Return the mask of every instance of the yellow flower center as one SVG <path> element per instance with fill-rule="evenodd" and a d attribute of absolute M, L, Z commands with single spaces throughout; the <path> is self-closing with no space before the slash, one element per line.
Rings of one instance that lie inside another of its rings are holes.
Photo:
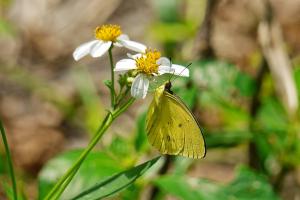
<path fill-rule="evenodd" d="M 157 61 L 161 56 L 160 52 L 155 50 L 152 50 L 154 51 L 148 49 L 144 55 L 140 58 L 137 58 L 136 60 L 137 70 L 140 72 L 142 72 L 148 75 L 152 75 L 154 73 L 158 73 L 158 66 L 160 66 L 156 63 Z"/>
<path fill-rule="evenodd" d="M 115 42 L 117 37 L 121 35 L 122 34 L 120 26 L 116 25 L 112 25 L 111 24 L 107 25 L 103 25 L 95 29 L 95 38 L 99 40 L 108 41 L 110 41 Z"/>

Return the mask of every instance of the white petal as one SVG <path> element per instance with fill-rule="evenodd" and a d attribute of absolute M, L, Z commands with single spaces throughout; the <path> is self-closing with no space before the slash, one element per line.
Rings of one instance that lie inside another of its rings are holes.
<path fill-rule="evenodd" d="M 74 52 L 73 53 L 73 58 L 77 61 L 83 57 L 89 54 L 90 53 L 92 48 L 98 43 L 99 43 L 99 40 L 92 40 L 94 41 L 87 42 L 83 44 L 76 48 Z"/>
<path fill-rule="evenodd" d="M 117 39 L 118 40 L 113 44 L 118 47 L 123 47 L 123 45 L 119 42 L 117 41 L 119 40 L 129 40 L 129 36 L 125 34 L 121 34 Z"/>
<path fill-rule="evenodd" d="M 103 55 L 104 53 L 108 51 L 111 46 L 112 42 L 111 41 L 105 42 L 102 42 L 104 41 L 98 43 L 91 49 L 91 53 L 90 53 L 92 57 L 99 57 Z"/>
<path fill-rule="evenodd" d="M 175 70 L 174 73 L 174 75 L 180 76 L 189 77 L 189 69 L 186 67 L 180 65 L 174 64 L 172 64 L 171 68 Z"/>
<path fill-rule="evenodd" d="M 135 54 L 134 55 L 129 53 L 127 53 L 127 56 L 132 59 L 135 59 L 143 57 L 142 56 L 142 54 L 141 53 Z"/>
<path fill-rule="evenodd" d="M 136 98 L 145 98 L 148 90 L 149 85 L 149 81 L 146 75 L 142 74 L 140 74 L 136 76 L 132 84 L 131 89 L 131 95 Z"/>
<path fill-rule="evenodd" d="M 158 69 L 158 74 L 161 75 L 166 73 L 175 74 L 175 69 L 170 67 L 171 66 L 160 65 Z"/>
<path fill-rule="evenodd" d="M 114 42 L 114 46 L 119 47 L 123 47 L 123 45 L 118 42 Z"/>
<path fill-rule="evenodd" d="M 146 46 L 140 43 L 129 40 L 121 39 L 116 41 L 125 47 L 131 50 L 138 52 L 144 53 L 146 50 Z"/>
<path fill-rule="evenodd" d="M 118 40 L 129 40 L 129 36 L 125 34 L 121 34 L 117 39 Z"/>
<path fill-rule="evenodd" d="M 162 57 L 158 59 L 157 62 L 158 65 L 163 65 L 171 67 L 171 62 L 168 58 L 164 57 Z"/>
<path fill-rule="evenodd" d="M 116 64 L 114 71 L 125 71 L 133 69 L 136 69 L 136 64 L 135 60 L 131 59 L 123 59 L 119 61 Z"/>

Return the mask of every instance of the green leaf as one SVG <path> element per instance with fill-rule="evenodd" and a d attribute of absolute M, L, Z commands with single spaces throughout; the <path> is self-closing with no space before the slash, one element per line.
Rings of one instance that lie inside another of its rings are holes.
<path fill-rule="evenodd" d="M 105 153 L 101 152 L 91 152 L 83 163 L 81 167 L 68 187 L 62 195 L 61 199 L 68 199 L 73 196 L 77 193 L 95 184 L 99 179 L 110 176 L 115 173 L 121 171 L 121 163 L 113 159 Z M 83 150 L 71 150 L 73 151 L 66 152 L 60 155 L 49 161 L 40 173 L 38 178 L 39 186 L 39 199 L 43 199 L 49 190 L 53 187 L 55 183 L 75 161 L 79 157 Z"/>
<path fill-rule="evenodd" d="M 278 200 L 279 198 L 274 192 L 272 187 L 268 182 L 265 176 L 262 175 L 254 172 L 248 168 L 244 167 L 241 167 L 238 172 L 237 178 L 231 183 L 227 186 L 226 186 L 219 191 L 227 195 L 227 199 L 252 200 L 253 199 L 258 200 Z"/>
<path fill-rule="evenodd" d="M 127 73 L 125 74 L 119 74 L 119 77 L 118 82 L 121 88 L 125 86 L 128 82 L 127 79 L 128 81 L 128 74 Z"/>
<path fill-rule="evenodd" d="M 110 89 L 111 89 L 112 85 L 112 84 L 111 80 L 105 80 L 103 81 L 106 86 Z"/>
<path fill-rule="evenodd" d="M 113 153 L 115 157 L 122 158 L 127 158 L 132 160 L 132 156 L 129 155 L 132 155 L 134 151 L 134 147 L 133 146 L 130 142 L 132 141 L 128 141 L 130 140 L 121 136 L 116 135 L 113 139 L 108 149 L 106 150 L 109 151 L 111 153 Z"/>
<path fill-rule="evenodd" d="M 255 131 L 255 137 L 253 137 L 258 153 L 261 165 L 269 174 L 274 175 L 277 173 L 281 166 L 280 165 L 285 162 L 289 162 L 293 160 L 298 151 L 291 146 L 292 142 L 298 139 L 291 139 L 293 136 L 292 123 L 290 123 L 284 109 L 277 99 L 269 97 L 263 99 L 260 109 L 257 116 L 257 119 L 254 125 Z"/>
<path fill-rule="evenodd" d="M 167 193 L 175 196 L 185 200 L 200 200 L 204 199 L 202 195 L 200 194 L 193 188 L 191 183 L 186 180 L 183 176 L 177 176 L 172 175 L 168 176 L 163 176 L 154 181 L 155 185 L 156 185 L 163 191 Z"/>
<path fill-rule="evenodd" d="M 239 72 L 235 80 L 235 85 L 241 95 L 244 96 L 250 97 L 251 96 L 254 94 L 256 88 L 255 86 L 255 82 L 253 78 L 247 74 L 245 73 Z"/>
<path fill-rule="evenodd" d="M 252 138 L 252 133 L 248 131 L 239 131 L 235 130 L 229 131 L 230 130 L 226 131 L 223 131 L 211 132 L 205 135 L 205 139 L 206 145 L 207 148 L 222 147 L 232 147 L 240 144 L 249 142 Z"/>
<path fill-rule="evenodd" d="M 165 192 L 181 199 L 188 200 L 203 200 L 201 199 L 210 200 L 214 200 L 218 199 L 227 200 L 253 200 L 251 199 L 260 200 L 278 200 L 279 198 L 275 193 L 271 185 L 267 181 L 266 177 L 251 170 L 245 167 L 239 168 L 235 179 L 230 183 L 226 185 L 216 183 L 212 181 L 201 179 L 194 179 L 182 176 L 178 176 L 170 175 L 158 178 L 155 182 L 156 185 Z"/>
<path fill-rule="evenodd" d="M 207 90 L 202 91 L 202 96 L 204 92 L 208 95 L 207 100 L 209 104 L 211 100 L 211 96 L 214 96 L 223 100 L 224 101 L 229 101 L 232 97 L 233 92 L 237 89 L 233 81 L 236 80 L 239 73 L 238 69 L 233 65 L 225 62 L 214 60 L 203 60 L 199 62 L 192 65 L 196 67 L 191 68 L 193 76 L 193 82 L 207 89 Z"/>
<path fill-rule="evenodd" d="M 253 85 L 249 76 L 238 70 L 236 66 L 229 63 L 223 61 L 211 60 L 203 60 L 192 64 L 196 67 L 191 68 L 193 76 L 192 75 L 193 83 L 199 88 L 205 88 L 199 90 L 199 99 L 201 107 L 209 110 L 216 111 L 219 115 L 218 119 L 225 129 L 231 128 L 230 129 L 234 128 L 239 129 L 248 127 L 249 114 L 241 105 L 241 97 L 246 94 L 251 94 Z M 245 76 L 247 80 L 242 80 Z M 238 88 L 237 84 L 241 84 Z"/>
<path fill-rule="evenodd" d="M 286 132 L 287 129 L 288 131 L 288 120 L 285 112 L 283 107 L 282 106 L 279 102 L 279 101 L 273 98 L 266 98 L 263 102 L 260 109 L 258 113 L 258 121 L 257 125 L 258 125 L 260 129 L 267 131 L 275 131 Z"/>
<path fill-rule="evenodd" d="M 142 175 L 152 166 L 158 161 L 160 157 L 158 157 L 130 169 L 117 174 L 101 181 L 79 194 L 72 198 L 73 200 L 78 199 L 88 199 L 86 200 L 95 199 L 99 199 L 110 196 L 117 193 L 118 192 L 129 186 L 138 178 Z"/>
<path fill-rule="evenodd" d="M 140 195 L 143 191 L 143 185 L 139 184 L 132 184 L 126 188 L 127 189 L 123 191 L 121 195 L 120 193 L 120 198 L 118 199 L 127 200 L 139 199 Z"/>

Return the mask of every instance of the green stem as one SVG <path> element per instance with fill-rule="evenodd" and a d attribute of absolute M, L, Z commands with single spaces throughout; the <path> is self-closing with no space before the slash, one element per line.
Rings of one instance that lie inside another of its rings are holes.
<path fill-rule="evenodd" d="M 120 100 L 120 98 L 124 97 L 122 96 L 123 88 L 125 87 L 120 87 L 119 93 L 120 94 L 116 95 L 115 102 L 115 106 L 117 107 Z"/>
<path fill-rule="evenodd" d="M 109 57 L 111 69 L 111 85 L 110 89 L 111 93 L 110 91 L 111 95 L 111 107 L 114 108 L 115 108 L 115 92 L 114 81 L 115 83 L 114 78 L 114 69 L 113 58 L 112 53 L 113 43 L 109 50 Z"/>
<path fill-rule="evenodd" d="M 6 153 L 8 162 L 9 171 L 12 183 L 13 194 L 14 200 L 17 200 L 17 186 L 14 172 L 12 158 L 11 160 L 11 155 L 8 144 L 4 127 L 3 126 L 1 119 L 0 121 L 0 130 Z"/>
<path fill-rule="evenodd" d="M 76 174 L 79 169 L 81 164 L 79 166 L 76 167 L 78 168 L 75 168 L 66 180 L 62 183 L 61 187 L 57 190 L 52 199 L 58 199 L 64 191 L 73 178 Z M 84 161 L 80 162 L 82 163 Z"/>
<path fill-rule="evenodd" d="M 105 131 L 109 128 L 112 122 L 121 114 L 125 111 L 126 111 L 129 106 L 134 102 L 134 98 L 130 98 L 125 104 L 113 111 L 107 114 L 100 127 L 92 140 L 88 146 L 73 165 L 56 184 L 51 190 L 46 197 L 45 200 L 54 199 L 58 199 L 62 193 L 71 181 L 74 176 L 89 153 L 94 147 L 98 142 L 103 135 Z"/>
<path fill-rule="evenodd" d="M 127 87 L 124 93 L 122 95 L 123 88 L 121 88 L 120 93 L 116 98 L 115 107 L 116 107 L 121 104 L 124 96 L 127 96 L 128 92 L 129 94 L 130 88 L 131 87 Z"/>

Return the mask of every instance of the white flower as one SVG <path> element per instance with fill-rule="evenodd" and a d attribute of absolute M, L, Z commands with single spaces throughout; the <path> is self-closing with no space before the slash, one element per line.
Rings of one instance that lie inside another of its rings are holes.
<path fill-rule="evenodd" d="M 73 58 L 77 61 L 83 57 L 89 54 L 93 57 L 99 57 L 103 55 L 104 53 L 108 51 L 112 44 L 119 47 L 125 47 L 131 50 L 138 52 L 144 53 L 146 49 L 146 46 L 140 43 L 133 41 L 132 42 L 126 34 L 122 34 L 120 27 L 121 26 L 113 25 L 102 25 L 101 27 L 97 27 L 95 31 L 95 36 L 96 40 L 93 40 L 85 43 L 76 48 L 74 52 L 73 53 Z"/>
<path fill-rule="evenodd" d="M 117 62 L 114 71 L 120 71 L 137 70 L 138 74 L 133 81 L 131 88 L 131 95 L 136 98 L 144 98 L 146 97 L 150 82 L 154 76 L 158 76 L 166 73 L 173 74 L 178 76 L 182 76 L 189 77 L 189 70 L 185 67 L 180 65 L 172 64 L 168 58 L 164 57 L 160 57 L 160 52 L 156 51 L 147 50 L 145 54 L 137 54 L 132 56 L 128 59 L 123 59 Z"/>

